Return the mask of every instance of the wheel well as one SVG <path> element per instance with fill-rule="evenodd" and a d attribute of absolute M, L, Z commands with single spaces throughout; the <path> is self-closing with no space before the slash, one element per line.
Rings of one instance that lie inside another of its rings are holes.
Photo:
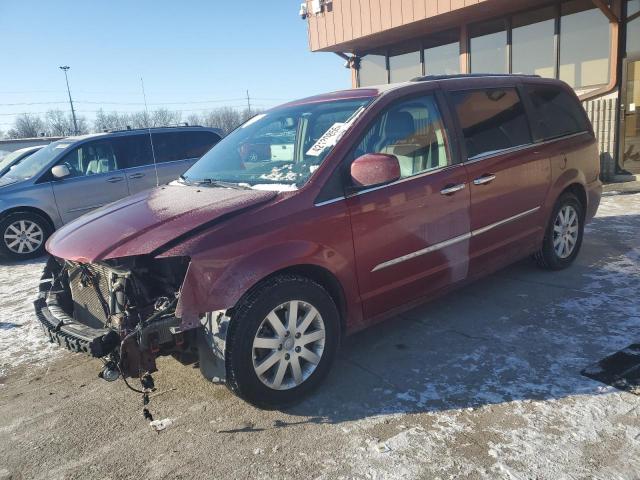
<path fill-rule="evenodd" d="M 336 304 L 340 313 L 341 330 L 344 332 L 346 328 L 347 310 L 347 305 L 344 292 L 342 286 L 337 278 L 328 270 L 320 266 L 308 264 L 302 264 L 289 267 L 275 272 L 271 274 L 263 280 L 282 274 L 294 274 L 306 277 L 316 282 L 325 288 L 331 296 Z"/>
<path fill-rule="evenodd" d="M 0 214 L 0 220 L 1 220 L 10 215 L 16 213 L 23 212 L 27 212 L 36 214 L 44 218 L 48 223 L 50 227 L 52 232 L 55 230 L 55 227 L 52 220 L 48 214 L 37 208 L 24 206 L 26 207 L 14 207 L 5 211 Z"/>
<path fill-rule="evenodd" d="M 587 195 L 585 189 L 582 185 L 578 183 L 574 183 L 565 188 L 562 193 L 569 192 L 573 193 L 578 199 L 583 207 L 583 209 L 586 213 L 587 205 Z"/>

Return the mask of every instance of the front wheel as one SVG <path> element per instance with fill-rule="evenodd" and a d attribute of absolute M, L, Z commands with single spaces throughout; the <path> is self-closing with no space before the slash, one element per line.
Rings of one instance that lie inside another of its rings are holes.
<path fill-rule="evenodd" d="M 281 275 L 265 281 L 240 301 L 232 316 L 227 339 L 226 357 L 227 385 L 236 394 L 256 406 L 270 408 L 282 407 L 296 402 L 320 384 L 327 374 L 336 355 L 340 337 L 340 323 L 338 310 L 331 296 L 322 286 L 310 279 L 295 275 Z"/>
<path fill-rule="evenodd" d="M 29 212 L 17 212 L 9 215 L 0 221 L 0 253 L 9 258 L 15 260 L 24 260 L 38 257 L 45 253 L 45 243 L 51 232 L 51 228 L 49 222 L 41 216 L 37 214 Z"/>
<path fill-rule="evenodd" d="M 554 207 L 552 215 L 544 237 L 542 248 L 534 254 L 534 259 L 541 268 L 552 270 L 558 270 L 566 268 L 571 265 L 579 253 L 583 239 L 584 227 L 584 208 L 576 196 L 567 192 L 560 196 Z"/>

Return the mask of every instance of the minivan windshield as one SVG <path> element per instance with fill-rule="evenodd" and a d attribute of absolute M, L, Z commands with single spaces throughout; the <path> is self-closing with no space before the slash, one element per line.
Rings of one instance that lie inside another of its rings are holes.
<path fill-rule="evenodd" d="M 25 180 L 39 174 L 50 163 L 52 159 L 69 146 L 73 142 L 62 140 L 54 142 L 39 150 L 25 159 L 6 173 L 5 177 L 17 180 Z"/>
<path fill-rule="evenodd" d="M 22 155 L 24 153 L 20 150 L 12 152 L 1 158 L 0 159 L 0 171 L 1 171 L 8 166 L 11 165 L 14 160 Z"/>
<path fill-rule="evenodd" d="M 253 117 L 223 139 L 181 177 L 183 183 L 208 183 L 228 186 L 233 185 L 269 190 L 283 191 L 296 189 L 304 184 L 327 156 L 340 138 L 370 102 L 372 98 L 359 98 L 284 106 Z"/>

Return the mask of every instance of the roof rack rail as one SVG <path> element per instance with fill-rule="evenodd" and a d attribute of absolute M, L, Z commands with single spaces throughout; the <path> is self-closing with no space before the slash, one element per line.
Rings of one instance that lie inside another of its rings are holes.
<path fill-rule="evenodd" d="M 181 123 L 179 124 L 173 124 L 161 126 L 152 127 L 148 127 L 132 128 L 128 125 L 126 128 L 108 129 L 104 129 L 102 133 L 114 133 L 134 131 L 142 131 L 166 128 L 182 128 L 187 127 L 191 128 L 194 127 L 205 128 L 201 125 L 192 125 L 185 123 Z"/>
<path fill-rule="evenodd" d="M 414 82 L 431 81 L 442 80 L 471 78 L 498 77 L 515 77 L 538 78 L 542 78 L 538 75 L 520 74 L 508 74 L 486 73 L 477 73 L 473 74 L 463 74 L 441 75 L 430 75 L 415 77 L 409 81 Z"/>

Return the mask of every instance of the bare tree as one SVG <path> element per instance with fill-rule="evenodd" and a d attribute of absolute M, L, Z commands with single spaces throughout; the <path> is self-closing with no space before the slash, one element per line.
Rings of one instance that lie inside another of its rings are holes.
<path fill-rule="evenodd" d="M 97 111 L 94 122 L 93 131 L 100 132 L 107 130 L 117 130 L 126 129 L 127 125 L 130 125 L 130 119 L 128 115 L 115 112 L 107 113 L 101 109 Z"/>
<path fill-rule="evenodd" d="M 66 114 L 60 110 L 49 110 L 45 116 L 46 130 L 48 135 L 53 136 L 66 136 L 73 135 L 76 133 L 72 115 L 70 114 Z M 85 117 L 79 116 L 77 118 L 77 134 L 86 134 L 89 130 L 87 122 Z"/>
<path fill-rule="evenodd" d="M 200 115 L 194 113 L 188 116 L 186 122 L 187 120 L 188 125 L 201 125 L 204 123 Z"/>
<path fill-rule="evenodd" d="M 148 128 L 152 126 L 152 122 L 151 117 L 146 111 L 140 111 L 132 114 L 130 116 L 129 122 L 132 128 Z"/>
<path fill-rule="evenodd" d="M 165 109 L 159 109 L 151 113 L 151 118 L 152 126 L 156 127 L 165 126 L 175 125 L 181 122 L 182 113 L 178 111 L 172 111 Z"/>
<path fill-rule="evenodd" d="M 202 122 L 204 126 L 219 128 L 226 134 L 228 133 L 238 126 L 241 122 L 241 117 L 238 111 L 230 107 L 220 107 L 209 112 L 202 117 Z"/>
<path fill-rule="evenodd" d="M 12 138 L 26 138 L 37 137 L 45 133 L 45 124 L 39 116 L 26 113 L 19 115 L 15 120 L 13 128 L 9 130 L 8 135 Z"/>
<path fill-rule="evenodd" d="M 246 108 L 242 111 L 241 116 L 241 122 L 243 123 L 251 118 L 255 116 L 263 113 L 265 111 L 262 109 L 254 109 L 250 110 Z"/>

